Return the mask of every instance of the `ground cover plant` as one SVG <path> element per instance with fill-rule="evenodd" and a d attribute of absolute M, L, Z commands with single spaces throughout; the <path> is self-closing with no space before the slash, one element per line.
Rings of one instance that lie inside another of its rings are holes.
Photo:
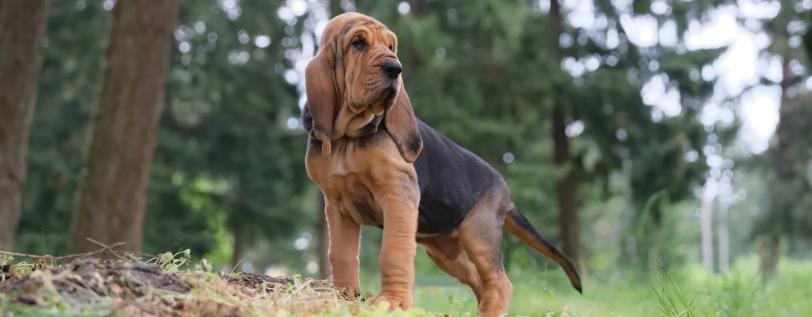
<path fill-rule="evenodd" d="M 226 316 L 434 316 L 418 308 L 390 313 L 385 305 L 370 306 L 359 300 L 346 300 L 325 281 L 292 277 L 272 277 L 260 274 L 214 272 L 206 260 L 191 266 L 188 250 L 179 253 L 165 253 L 144 261 L 132 256 L 119 256 L 111 260 L 80 256 L 61 264 L 55 263 L 53 257 L 39 257 L 23 260 L 8 256 L 2 258 L 3 273 L 0 277 L 0 316 Z"/>

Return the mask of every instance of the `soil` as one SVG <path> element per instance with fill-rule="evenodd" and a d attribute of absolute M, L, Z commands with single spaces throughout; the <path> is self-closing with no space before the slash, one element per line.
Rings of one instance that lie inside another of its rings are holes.
<path fill-rule="evenodd" d="M 270 292 L 279 287 L 293 284 L 295 279 L 287 277 L 272 277 L 260 274 L 246 273 L 224 274 L 193 272 L 175 273 L 165 271 L 158 265 L 132 261 L 116 261 L 92 259 L 81 259 L 63 265 L 48 267 L 36 267 L 33 271 L 23 276 L 14 276 L 7 267 L 0 271 L 0 316 L 5 317 L 33 314 L 38 315 L 46 311 L 66 316 L 70 312 L 77 313 L 81 316 L 94 316 L 87 307 L 100 307 L 99 315 L 142 316 L 192 316 L 199 315 L 240 316 L 240 308 L 213 301 L 203 301 L 191 295 L 196 283 L 202 283 L 206 276 L 223 284 L 223 288 L 244 297 L 253 297 L 257 294 Z"/>

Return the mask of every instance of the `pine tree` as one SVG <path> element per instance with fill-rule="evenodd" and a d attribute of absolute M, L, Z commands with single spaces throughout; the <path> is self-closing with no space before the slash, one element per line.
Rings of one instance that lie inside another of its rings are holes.
<path fill-rule="evenodd" d="M 7 250 L 13 247 L 13 239 L 21 212 L 26 174 L 26 158 L 28 146 L 29 129 L 35 103 L 40 66 L 40 43 L 44 32 L 47 13 L 47 2 L 43 0 L 11 0 L 0 2 L 0 88 L 0 152 L 0 220 L 0 249 Z"/>
<path fill-rule="evenodd" d="M 107 64 L 101 90 L 98 109 L 93 127 L 92 139 L 87 158 L 86 173 L 79 194 L 79 199 L 74 215 L 72 238 L 72 250 L 79 252 L 99 248 L 85 238 L 92 238 L 106 244 L 124 241 L 126 250 L 140 251 L 142 247 L 144 214 L 158 121 L 164 97 L 165 80 L 168 68 L 171 38 L 178 16 L 179 1 L 162 1 L 158 3 L 136 0 L 120 2 L 115 6 L 106 57 Z"/>
<path fill-rule="evenodd" d="M 764 78 L 761 82 L 780 87 L 781 93 L 779 108 L 779 123 L 767 152 L 758 167 L 766 171 L 768 179 L 766 208 L 755 224 L 753 233 L 760 244 L 760 269 L 762 278 L 767 281 L 776 274 L 779 259 L 781 255 L 781 241 L 788 238 L 807 237 L 812 230 L 812 218 L 807 216 L 812 203 L 810 180 L 805 177 L 809 168 L 810 147 L 812 143 L 808 141 L 807 125 L 812 116 L 809 109 L 809 93 L 798 94 L 800 80 L 808 74 L 801 65 L 809 65 L 810 59 L 801 48 L 802 40 L 802 29 L 792 26 L 807 20 L 812 16 L 812 10 L 806 9 L 792 1 L 782 1 L 778 15 L 765 23 L 764 30 L 771 35 L 772 41 L 762 55 L 778 58 L 781 62 L 781 80 L 776 83 Z"/>

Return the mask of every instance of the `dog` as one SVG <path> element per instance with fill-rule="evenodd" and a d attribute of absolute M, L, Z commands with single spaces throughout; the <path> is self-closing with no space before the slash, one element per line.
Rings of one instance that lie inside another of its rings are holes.
<path fill-rule="evenodd" d="M 324 211 L 329 231 L 329 260 L 332 266 L 332 283 L 350 297 L 360 295 L 359 270 L 360 225 L 380 226 L 383 231 L 382 245 L 379 257 L 381 276 L 381 292 L 367 301 L 373 304 L 385 301 L 393 308 L 407 309 L 411 306 L 414 281 L 414 259 L 419 242 L 438 267 L 471 288 L 478 302 L 478 311 L 481 316 L 497 316 L 506 312 L 513 290 L 502 263 L 501 244 L 503 228 L 534 249 L 545 255 L 562 267 L 574 288 L 581 292 L 580 276 L 569 259 L 544 239 L 516 207 L 505 179 L 487 163 L 415 117 L 401 74 L 403 69 L 397 55 L 397 36 L 380 22 L 360 13 L 344 13 L 333 18 L 325 27 L 316 56 L 307 65 L 305 74 L 307 99 L 302 119 L 309 138 L 305 161 L 308 176 L 323 192 L 325 203 Z"/>

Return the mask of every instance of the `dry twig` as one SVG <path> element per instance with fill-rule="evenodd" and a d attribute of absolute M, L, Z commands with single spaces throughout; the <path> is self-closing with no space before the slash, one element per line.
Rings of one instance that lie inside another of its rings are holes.
<path fill-rule="evenodd" d="M 77 258 L 84 258 L 100 254 L 106 251 L 110 252 L 121 259 L 126 261 L 126 258 L 120 255 L 112 249 L 122 246 L 126 243 L 122 242 L 118 242 L 108 246 L 89 238 L 88 241 L 103 247 L 98 250 L 55 257 L 47 254 L 43 255 L 37 255 L 17 252 L 0 250 L 0 255 L 6 255 L 29 258 L 37 260 L 48 260 L 52 265 L 57 262 Z"/>

